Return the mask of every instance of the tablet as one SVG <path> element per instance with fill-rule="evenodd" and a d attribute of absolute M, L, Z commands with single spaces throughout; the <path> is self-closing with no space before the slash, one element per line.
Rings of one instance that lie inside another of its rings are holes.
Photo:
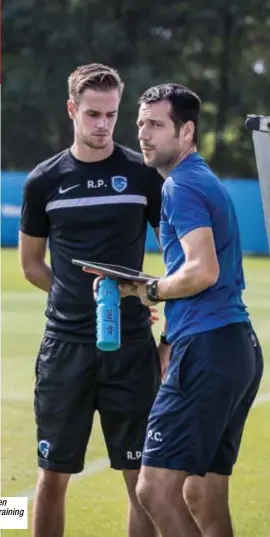
<path fill-rule="evenodd" d="M 120 280 L 128 280 L 140 282 L 146 282 L 151 279 L 155 279 L 156 277 L 130 268 L 117 265 L 113 265 L 102 263 L 80 260 L 76 259 L 72 259 L 72 263 L 79 266 L 89 268 L 93 274 L 100 275 L 105 278 L 105 277 L 109 277 L 113 279 Z"/>

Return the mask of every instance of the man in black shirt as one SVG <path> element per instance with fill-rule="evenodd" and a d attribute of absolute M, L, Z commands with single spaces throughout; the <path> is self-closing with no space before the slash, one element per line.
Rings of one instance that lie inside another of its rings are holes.
<path fill-rule="evenodd" d="M 151 224 L 157 233 L 159 227 L 162 180 L 155 170 L 146 167 L 140 154 L 114 143 L 112 138 L 124 84 L 115 70 L 99 64 L 90 64 L 76 69 L 69 77 L 68 113 L 74 124 L 74 142 L 72 147 L 41 163 L 30 173 L 25 183 L 20 230 L 20 257 L 25 276 L 34 285 L 48 292 L 45 333 L 36 362 L 35 410 L 37 426 L 39 474 L 33 516 L 33 537 L 62 537 L 64 533 L 64 509 L 65 495 L 70 475 L 82 471 L 86 449 L 91 432 L 94 412 L 98 409 L 112 468 L 122 470 L 130 499 L 128 537 L 154 537 L 155 529 L 136 499 L 135 492 L 148 415 L 158 387 L 160 378 L 160 364 L 149 321 L 149 310 L 135 297 L 126 298 L 121 305 L 122 346 L 119 351 L 104 353 L 96 349 L 96 306 L 92 292 L 93 277 L 71 263 L 72 258 L 123 265 L 141 271 L 143 261 L 147 222 Z M 51 268 L 46 264 L 45 255 L 48 238 L 51 258 Z"/>

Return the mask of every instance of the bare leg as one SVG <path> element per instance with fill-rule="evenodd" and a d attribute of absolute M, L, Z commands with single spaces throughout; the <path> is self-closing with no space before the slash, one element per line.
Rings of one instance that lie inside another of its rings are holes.
<path fill-rule="evenodd" d="M 136 491 L 139 500 L 160 531 L 162 537 L 201 537 L 201 534 L 183 499 L 182 490 L 186 476 L 185 472 L 145 466 L 142 466 Z"/>
<path fill-rule="evenodd" d="M 158 537 L 158 533 L 153 523 L 139 502 L 136 495 L 136 487 L 138 480 L 139 474 L 139 470 L 124 470 L 123 474 L 127 488 L 129 497 L 128 531 L 128 537 Z"/>
<path fill-rule="evenodd" d="M 33 509 L 33 537 L 64 537 L 65 510 L 65 499 L 66 491 L 70 475 L 41 469 L 39 469 L 38 479 L 37 484 Z"/>
<path fill-rule="evenodd" d="M 209 473 L 204 477 L 194 476 L 190 476 L 186 479 L 183 490 L 183 494 L 187 505 L 193 517 L 200 529 L 203 537 L 233 537 L 233 531 L 229 509 L 228 494 L 228 477 L 215 474 Z"/>

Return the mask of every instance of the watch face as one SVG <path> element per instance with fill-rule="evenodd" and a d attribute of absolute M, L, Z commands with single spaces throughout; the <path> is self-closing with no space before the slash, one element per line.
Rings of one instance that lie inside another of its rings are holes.
<path fill-rule="evenodd" d="M 157 299 L 156 294 L 157 288 L 157 284 L 158 280 L 153 280 L 148 283 L 146 289 L 147 294 L 147 298 L 151 301 L 156 301 Z"/>
<path fill-rule="evenodd" d="M 154 298 L 156 298 L 157 286 L 157 280 L 153 282 L 152 287 L 152 291 Z"/>

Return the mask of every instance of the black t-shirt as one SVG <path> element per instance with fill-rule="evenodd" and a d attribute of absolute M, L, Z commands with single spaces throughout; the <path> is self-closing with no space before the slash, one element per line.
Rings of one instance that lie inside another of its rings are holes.
<path fill-rule="evenodd" d="M 126 266 L 138 270 L 142 270 L 147 225 L 148 221 L 154 228 L 159 226 L 160 216 L 162 177 L 154 170 L 144 165 L 142 155 L 122 146 L 115 145 L 112 155 L 103 161 L 94 163 L 85 163 L 74 158 L 69 149 L 39 164 L 29 175 L 25 183 L 20 229 L 25 234 L 36 237 L 48 237 L 53 279 L 47 302 L 46 315 L 48 319 L 46 325 L 46 334 L 51 337 L 79 341 L 94 341 L 96 336 L 96 308 L 92 289 L 93 277 L 71 262 L 73 258 Z M 139 330 L 149 330 L 149 312 L 136 297 L 129 297 L 121 300 L 121 323 L 123 340 L 131 337 Z"/>

